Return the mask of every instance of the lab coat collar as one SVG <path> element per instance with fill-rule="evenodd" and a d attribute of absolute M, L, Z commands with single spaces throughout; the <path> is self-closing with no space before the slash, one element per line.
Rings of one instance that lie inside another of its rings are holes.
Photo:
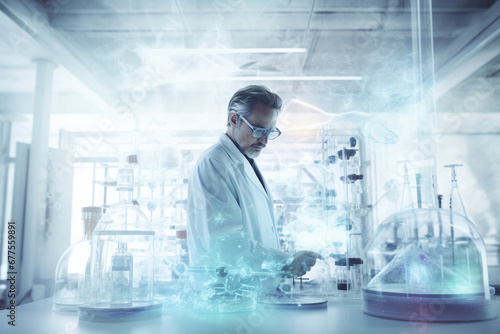
<path fill-rule="evenodd" d="M 244 171 L 257 188 L 266 195 L 266 197 L 270 198 L 269 194 L 268 194 L 259 180 L 255 172 L 249 162 L 243 154 L 228 136 L 224 133 L 219 137 L 219 142 L 229 153 L 230 158 L 236 163 L 243 167 Z M 267 184 L 264 179 L 264 184 L 267 190 L 268 188 Z"/>

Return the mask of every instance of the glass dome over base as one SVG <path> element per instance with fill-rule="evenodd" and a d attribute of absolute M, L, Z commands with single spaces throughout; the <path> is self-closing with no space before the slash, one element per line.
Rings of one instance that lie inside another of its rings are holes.
<path fill-rule="evenodd" d="M 92 234 L 90 264 L 90 292 L 86 301 L 79 309 L 79 317 L 83 319 L 99 321 L 103 319 L 110 320 L 114 318 L 126 318 L 144 313 L 148 313 L 158 305 L 153 297 L 154 285 L 154 261 L 155 257 L 154 248 L 155 234 L 150 222 L 144 214 L 132 200 L 133 180 L 133 172 L 129 169 L 121 169 L 118 174 L 117 187 L 119 194 L 119 202 L 111 207 L 101 218 Z"/>
<path fill-rule="evenodd" d="M 387 318 L 412 321 L 437 322 L 460 322 L 486 320 L 496 317 L 495 304 L 493 295 L 487 300 L 483 293 L 469 294 L 445 294 L 441 295 L 429 294 L 410 294 L 390 292 L 383 292 L 364 289 L 363 294 L 364 312 L 371 315 Z"/>
<path fill-rule="evenodd" d="M 280 309 L 290 309 L 294 310 L 313 309 L 322 309 L 327 308 L 328 301 L 326 299 L 314 296 L 308 296 L 300 295 L 298 296 L 275 296 L 269 297 L 261 301 L 260 300 L 260 304 L 270 307 Z"/>
<path fill-rule="evenodd" d="M 372 240 L 366 249 L 367 272 L 371 279 L 363 291 L 364 312 L 368 314 L 383 317 L 403 320 L 436 322 L 443 321 L 473 321 L 490 319 L 496 316 L 496 310 L 492 295 L 489 290 L 485 245 L 475 226 L 466 217 L 448 210 L 434 209 L 418 209 L 400 212 L 386 219 L 377 229 Z"/>

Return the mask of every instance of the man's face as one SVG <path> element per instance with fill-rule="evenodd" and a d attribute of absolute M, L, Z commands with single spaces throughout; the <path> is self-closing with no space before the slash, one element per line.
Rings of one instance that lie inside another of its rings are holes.
<path fill-rule="evenodd" d="M 259 139 L 252 137 L 252 129 L 242 120 L 238 120 L 239 124 L 235 128 L 234 135 L 234 139 L 246 156 L 253 159 L 259 156 L 262 149 L 266 147 L 268 140 L 267 135 Z M 274 129 L 277 121 L 278 113 L 273 109 L 267 107 L 260 103 L 257 103 L 252 110 L 250 115 L 246 118 L 249 123 L 256 127 L 266 128 L 271 130 Z M 236 114 L 233 114 L 231 117 L 239 118 Z"/>

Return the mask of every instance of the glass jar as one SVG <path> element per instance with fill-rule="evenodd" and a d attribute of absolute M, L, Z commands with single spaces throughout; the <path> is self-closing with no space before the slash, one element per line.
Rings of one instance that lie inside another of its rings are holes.
<path fill-rule="evenodd" d="M 188 252 L 187 235 L 187 231 L 185 230 L 177 230 L 176 233 L 177 257 L 177 261 L 178 263 L 182 263 L 186 265 L 189 265 L 189 256 Z"/>
<path fill-rule="evenodd" d="M 360 258 L 342 258 L 334 262 L 337 270 L 335 270 L 337 282 L 337 291 L 339 296 L 341 297 L 357 299 L 357 298 L 361 298 L 361 290 L 363 282 L 362 267 L 364 261 Z"/>

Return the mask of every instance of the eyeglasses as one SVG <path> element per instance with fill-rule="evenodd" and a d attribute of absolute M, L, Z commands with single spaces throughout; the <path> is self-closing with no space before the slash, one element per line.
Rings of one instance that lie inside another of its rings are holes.
<path fill-rule="evenodd" d="M 239 115 L 242 120 L 251 128 L 253 132 L 252 135 L 253 138 L 259 139 L 265 136 L 267 136 L 268 140 L 272 140 L 275 139 L 281 135 L 281 131 L 277 128 L 270 130 L 266 128 L 258 127 L 256 127 L 249 123 L 250 122 L 243 117 L 244 116 Z"/>

